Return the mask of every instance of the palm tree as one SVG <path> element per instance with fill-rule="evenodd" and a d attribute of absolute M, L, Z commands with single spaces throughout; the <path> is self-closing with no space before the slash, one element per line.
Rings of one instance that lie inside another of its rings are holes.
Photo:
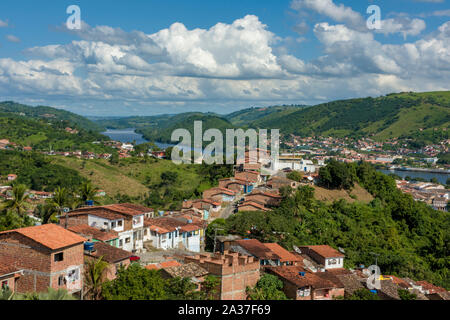
<path fill-rule="evenodd" d="M 48 204 L 55 207 L 61 216 L 64 206 L 67 204 L 69 196 L 67 189 L 59 187 L 58 186 L 56 190 L 55 191 L 52 199 L 49 199 Z M 67 229 L 67 215 L 66 213 L 65 225 L 66 229 Z"/>
<path fill-rule="evenodd" d="M 55 215 L 58 211 L 58 209 L 53 205 L 49 203 L 48 203 L 44 205 L 40 204 L 36 207 L 34 212 L 37 216 L 41 218 L 41 222 L 43 225 L 46 224 L 50 223 L 50 222 L 55 216 Z"/>
<path fill-rule="evenodd" d="M 106 279 L 106 270 L 108 267 L 108 263 L 104 261 L 102 256 L 98 259 L 90 259 L 86 260 L 85 275 L 85 285 L 86 287 L 85 296 L 89 297 L 93 300 L 100 300 L 102 295 L 102 286 Z"/>
<path fill-rule="evenodd" d="M 19 216 L 22 216 L 22 212 L 24 211 L 25 207 L 26 200 L 30 197 L 27 193 L 26 195 L 27 187 L 24 185 L 21 184 L 13 186 L 13 199 L 11 200 L 7 200 L 5 203 L 4 209 L 6 209 L 15 210 Z"/>
<path fill-rule="evenodd" d="M 98 193 L 98 189 L 94 187 L 90 181 L 83 183 L 79 190 L 81 199 L 84 202 L 91 200 L 92 201 L 97 202 L 96 199 L 96 194 Z"/>

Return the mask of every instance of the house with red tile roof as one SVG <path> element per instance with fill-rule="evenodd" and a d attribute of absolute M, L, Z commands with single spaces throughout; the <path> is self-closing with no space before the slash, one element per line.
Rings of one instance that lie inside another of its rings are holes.
<path fill-rule="evenodd" d="M 261 182 L 261 176 L 260 172 L 254 171 L 246 171 L 242 172 L 236 172 L 234 177 L 236 180 L 240 180 L 244 181 L 248 183 L 256 184 Z"/>
<path fill-rule="evenodd" d="M 98 259 L 102 256 L 102 260 L 108 263 L 108 266 L 106 272 L 106 277 L 108 280 L 112 280 L 116 279 L 117 271 L 122 267 L 127 268 L 131 263 L 130 259 L 133 255 L 128 251 L 126 251 L 119 248 L 114 247 L 103 242 L 95 242 L 92 251 L 85 251 L 85 257 L 88 259 Z"/>
<path fill-rule="evenodd" d="M 238 211 L 241 212 L 263 211 L 271 211 L 262 204 L 258 202 L 249 200 L 247 200 L 238 206 Z"/>
<path fill-rule="evenodd" d="M 231 251 L 249 255 L 254 257 L 259 260 L 262 267 L 269 266 L 269 265 L 276 266 L 297 265 L 302 259 L 298 256 L 291 253 L 279 245 L 275 243 L 263 243 L 258 240 L 254 239 L 239 239 L 241 240 L 236 240 L 231 243 L 230 250 Z"/>
<path fill-rule="evenodd" d="M 321 267 L 327 270 L 330 269 L 338 269 L 344 267 L 344 261 L 345 255 L 330 246 L 326 245 L 315 245 L 313 246 L 304 246 L 300 247 L 301 253 L 305 254 L 311 258 L 316 262 L 321 265 Z"/>
<path fill-rule="evenodd" d="M 200 252 L 203 241 L 204 230 L 206 229 L 206 223 L 195 219 L 195 217 L 181 214 L 177 216 L 168 216 L 145 220 L 144 240 L 146 244 L 155 248 L 166 250 L 177 248 L 184 248 L 187 250 L 194 252 Z"/>
<path fill-rule="evenodd" d="M 265 272 L 276 276 L 284 283 L 283 290 L 287 297 L 296 300 L 331 300 L 334 298 L 344 296 L 345 292 L 344 284 L 333 274 L 328 272 L 323 272 L 313 273 L 306 270 L 299 266 L 282 266 L 280 267 L 266 267 Z"/>
<path fill-rule="evenodd" d="M 217 187 L 203 191 L 203 199 L 207 199 L 216 202 L 224 203 L 233 201 L 235 199 L 236 193 L 235 191 L 229 189 Z"/>
<path fill-rule="evenodd" d="M 118 247 L 119 243 L 119 238 L 118 233 L 112 230 L 100 229 L 94 228 L 86 224 L 84 225 L 79 225 L 73 226 L 68 228 L 68 230 L 73 232 L 81 236 L 86 238 L 87 241 L 92 242 L 103 242 L 109 245 L 114 247 Z"/>
<path fill-rule="evenodd" d="M 254 190 L 253 192 L 245 196 L 245 201 L 250 201 L 257 202 L 265 206 L 278 206 L 282 200 L 282 196 L 276 193 L 265 192 L 260 190 Z"/>
<path fill-rule="evenodd" d="M 84 246 L 85 238 L 71 232 L 57 225 L 51 224 L 24 228 L 0 232 L 0 261 L 13 261 L 14 268 L 18 270 L 23 270 L 23 275 L 15 282 L 15 290 L 20 293 L 31 292 L 44 292 L 49 287 L 56 289 L 63 288 L 74 294 L 80 294 L 83 284 Z"/>
<path fill-rule="evenodd" d="M 86 207 L 71 211 L 66 215 L 60 216 L 60 224 L 65 226 L 67 217 L 67 226 L 72 227 L 78 225 L 87 225 L 94 228 L 117 232 L 119 237 L 119 243 L 118 247 L 126 251 L 135 252 L 143 250 L 143 241 L 144 217 L 153 215 L 154 210 L 143 206 L 129 203 L 123 204 L 115 204 L 111 205 Z"/>

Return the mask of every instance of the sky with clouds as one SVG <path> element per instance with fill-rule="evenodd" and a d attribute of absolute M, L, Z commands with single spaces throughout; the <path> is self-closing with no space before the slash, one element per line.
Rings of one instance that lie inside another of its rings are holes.
<path fill-rule="evenodd" d="M 248 107 L 287 104 L 314 104 L 337 99 L 385 95 L 392 92 L 450 90 L 450 0 L 238 0 L 221 0 L 109 1 L 103 0 L 89 1 L 17 0 L 0 2 L 0 100 L 11 100 L 32 105 L 49 105 L 85 115 L 108 116 L 146 115 L 195 111 L 210 111 L 224 114 Z M 81 30 L 68 30 L 66 23 L 69 16 L 66 11 L 69 5 L 78 5 L 81 10 Z M 373 13 L 368 6 L 379 5 L 381 16 L 380 29 L 368 28 L 367 21 Z"/>

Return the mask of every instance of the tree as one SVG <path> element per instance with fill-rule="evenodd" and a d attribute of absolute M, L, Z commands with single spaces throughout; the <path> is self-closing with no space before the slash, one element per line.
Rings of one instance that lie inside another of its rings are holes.
<path fill-rule="evenodd" d="M 90 200 L 91 201 L 97 202 L 96 195 L 98 193 L 98 189 L 94 187 L 90 181 L 83 183 L 79 190 L 80 196 L 82 201 L 85 202 Z"/>
<path fill-rule="evenodd" d="M 167 300 L 167 294 L 165 290 L 165 281 L 160 275 L 159 271 L 155 270 L 148 270 L 142 267 L 138 264 L 133 264 L 126 268 L 119 269 L 116 280 L 107 282 L 103 285 L 102 292 L 103 297 L 107 300 Z"/>
<path fill-rule="evenodd" d="M 301 172 L 297 171 L 293 171 L 288 174 L 287 173 L 287 178 L 294 181 L 299 182 L 301 182 L 303 178 L 303 174 Z"/>
<path fill-rule="evenodd" d="M 168 300 L 203 300 L 205 296 L 203 292 L 196 291 L 197 287 L 191 280 L 190 278 L 184 278 L 176 277 L 178 278 L 173 278 L 166 280 L 166 288 Z"/>
<path fill-rule="evenodd" d="M 246 290 L 249 300 L 287 300 L 286 296 L 282 290 L 283 288 L 283 283 L 278 277 L 269 274 L 265 274 L 265 275 L 261 277 L 254 288 L 247 287 L 247 290 Z"/>
<path fill-rule="evenodd" d="M 5 204 L 4 208 L 7 209 L 14 210 L 19 215 L 17 216 L 22 216 L 22 214 L 25 209 L 26 200 L 30 197 L 27 193 L 26 195 L 27 189 L 26 185 L 19 184 L 13 186 L 13 199 L 9 200 L 6 201 Z"/>
<path fill-rule="evenodd" d="M 344 189 L 348 190 L 353 188 L 356 177 L 356 171 L 352 164 L 347 164 L 339 162 L 335 160 L 330 160 L 326 166 L 319 169 L 319 184 L 329 189 Z"/>
<path fill-rule="evenodd" d="M 346 299 L 347 300 L 380 300 L 379 296 L 377 294 L 373 293 L 366 289 L 359 289 L 355 291 L 353 291 L 355 292 Z"/>
<path fill-rule="evenodd" d="M 398 290 L 398 294 L 401 300 L 415 300 L 417 299 L 417 295 L 409 292 L 408 290 L 400 289 Z"/>
<path fill-rule="evenodd" d="M 164 185 L 168 185 L 168 186 L 172 185 L 177 182 L 178 176 L 177 172 L 170 171 L 166 171 L 161 174 L 161 178 L 163 186 Z"/>
<path fill-rule="evenodd" d="M 48 224 L 52 222 L 56 222 L 57 221 L 56 217 L 55 217 L 58 212 L 57 208 L 53 205 L 48 203 L 44 205 L 40 204 L 35 208 L 34 213 L 37 216 L 41 219 L 41 224 Z"/>
<path fill-rule="evenodd" d="M 103 256 L 98 259 L 87 259 L 85 263 L 85 285 L 86 287 L 85 296 L 93 300 L 100 300 L 102 296 L 102 286 L 106 279 L 106 272 L 108 267 L 108 263 L 103 260 Z"/>
<path fill-rule="evenodd" d="M 205 300 L 215 300 L 216 296 L 219 291 L 219 286 L 221 282 L 221 280 L 216 276 L 209 275 L 207 276 L 206 276 L 204 281 L 202 284 L 202 291 L 204 292 L 205 296 Z"/>

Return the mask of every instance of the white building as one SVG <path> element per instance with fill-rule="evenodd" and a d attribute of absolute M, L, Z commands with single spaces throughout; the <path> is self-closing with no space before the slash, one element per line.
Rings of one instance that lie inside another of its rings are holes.
<path fill-rule="evenodd" d="M 145 243 L 148 243 L 152 246 L 158 249 L 168 250 L 169 249 L 183 248 L 192 252 L 200 252 L 203 241 L 203 236 L 204 228 L 200 223 L 187 220 L 171 217 L 159 217 L 161 218 L 149 219 L 145 221 L 144 235 L 143 239 Z"/>
<path fill-rule="evenodd" d="M 316 172 L 316 167 L 311 160 L 306 160 L 299 158 L 281 158 L 276 161 L 272 162 L 271 166 L 271 170 L 277 171 L 282 170 L 288 168 L 292 170 L 299 171 L 306 173 L 312 173 Z"/>
<path fill-rule="evenodd" d="M 69 213 L 68 226 L 83 224 L 102 230 L 112 230 L 118 233 L 119 239 L 119 248 L 132 252 L 138 252 L 143 250 L 144 217 L 154 210 L 136 204 L 117 204 L 97 207 L 88 207 L 75 210 Z M 64 219 L 64 216 L 59 217 Z"/>

